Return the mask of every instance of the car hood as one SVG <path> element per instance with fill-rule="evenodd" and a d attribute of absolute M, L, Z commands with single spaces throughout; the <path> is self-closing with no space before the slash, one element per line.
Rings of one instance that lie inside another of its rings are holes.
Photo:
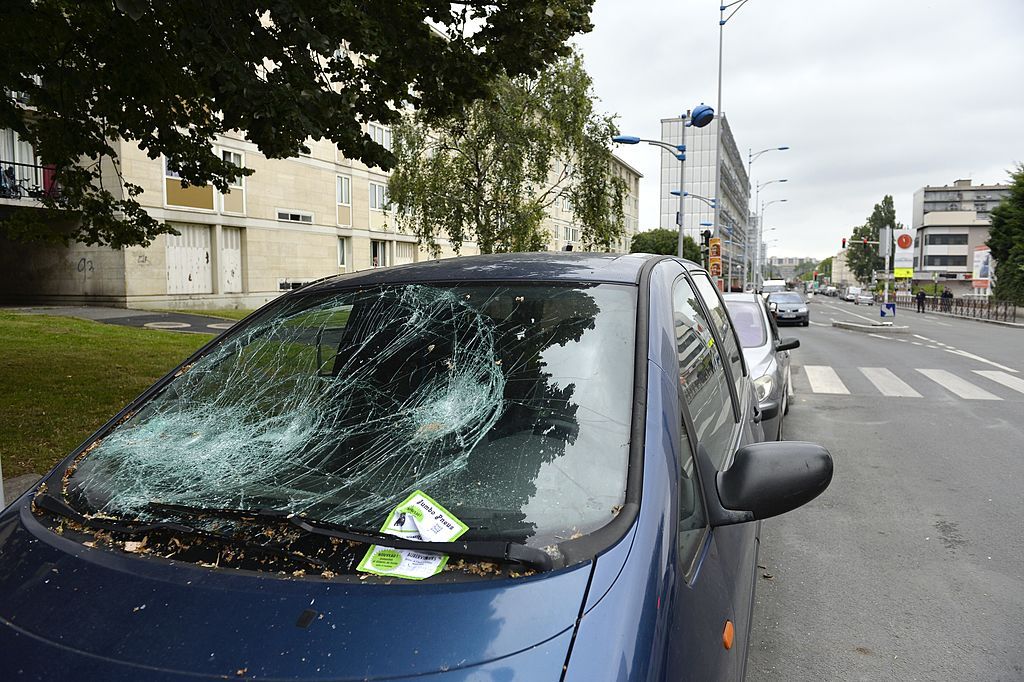
<path fill-rule="evenodd" d="M 47 530 L 32 516 L 26 497 L 17 508 L 9 508 L 0 519 L 0 652 L 0 677 L 46 678 L 54 671 L 78 670 L 91 679 L 240 677 L 260 679 L 390 679 L 437 674 L 458 680 L 501 659 L 502 669 L 531 678 L 558 678 L 591 572 L 591 562 L 527 578 L 448 583 L 377 583 L 295 579 L 209 568 L 91 548 Z"/>
<path fill-rule="evenodd" d="M 752 380 L 759 378 L 767 372 L 775 356 L 769 343 L 763 346 L 743 349 L 744 358 L 749 370 L 749 375 Z"/>

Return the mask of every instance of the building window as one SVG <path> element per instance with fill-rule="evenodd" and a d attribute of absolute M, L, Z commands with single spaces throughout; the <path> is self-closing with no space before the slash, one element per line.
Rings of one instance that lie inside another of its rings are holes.
<path fill-rule="evenodd" d="M 571 201 L 568 197 L 562 196 L 560 199 L 561 207 L 563 211 L 571 211 L 572 209 Z"/>
<path fill-rule="evenodd" d="M 387 204 L 386 185 L 381 183 L 369 182 L 369 206 L 371 210 L 384 211 Z"/>
<path fill-rule="evenodd" d="M 337 176 L 337 205 L 350 206 L 351 204 L 351 179 L 346 176 Z"/>
<path fill-rule="evenodd" d="M 286 209 L 277 209 L 277 220 L 282 221 L 293 222 L 307 224 L 313 224 L 313 214 L 309 212 Z"/>
<path fill-rule="evenodd" d="M 967 256 L 933 255 L 925 255 L 925 266 L 932 266 L 959 267 L 966 267 L 967 263 Z"/>
<path fill-rule="evenodd" d="M 348 237 L 338 237 L 338 262 L 339 268 L 346 268 L 348 257 Z"/>
<path fill-rule="evenodd" d="M 241 153 L 229 150 L 221 150 L 222 160 L 226 162 L 231 163 L 241 168 L 244 167 L 244 159 Z M 234 189 L 243 189 L 243 185 L 244 179 L 242 175 L 238 175 L 230 179 L 229 186 Z"/>
<path fill-rule="evenodd" d="M 927 237 L 927 245 L 931 246 L 948 245 L 968 245 L 968 234 L 929 234 Z"/>
<path fill-rule="evenodd" d="M 214 187 L 210 184 L 199 186 L 187 184 L 183 187 L 180 174 L 175 163 L 164 156 L 164 179 L 165 203 L 169 206 L 181 207 L 211 211 L 215 210 L 214 201 Z"/>
<path fill-rule="evenodd" d="M 575 226 L 569 225 L 565 225 L 563 228 L 563 240 L 567 242 L 577 242 L 579 239 L 579 228 Z"/>
<path fill-rule="evenodd" d="M 391 132 L 390 128 L 374 123 L 369 123 L 367 132 L 373 141 L 381 145 L 387 149 L 391 150 Z"/>
<path fill-rule="evenodd" d="M 371 240 L 371 266 L 375 268 L 380 267 L 385 267 L 389 264 L 387 254 L 387 244 L 385 241 L 375 240 Z"/>

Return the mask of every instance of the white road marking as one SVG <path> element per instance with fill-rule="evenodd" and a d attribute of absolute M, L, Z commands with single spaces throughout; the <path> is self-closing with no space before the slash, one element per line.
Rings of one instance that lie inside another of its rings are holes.
<path fill-rule="evenodd" d="M 810 324 L 816 326 L 826 327 L 831 326 L 824 323 L 816 322 L 814 321 L 810 321 Z"/>
<path fill-rule="evenodd" d="M 155 329 L 182 329 L 191 327 L 191 324 L 182 322 L 174 322 L 169 321 L 165 322 L 154 322 L 146 323 L 142 326 Z"/>
<path fill-rule="evenodd" d="M 818 393 L 838 394 L 849 395 L 849 391 L 843 383 L 833 368 L 829 366 L 819 366 L 807 365 L 804 368 L 813 392 Z"/>
<path fill-rule="evenodd" d="M 964 399 L 973 400 L 1002 400 L 1001 398 L 978 387 L 945 370 L 937 369 L 922 369 L 918 368 L 917 371 L 934 381 L 944 388 Z"/>
<path fill-rule="evenodd" d="M 977 355 L 968 352 L 953 348 L 946 348 L 945 351 L 991 365 L 1004 371 L 1016 374 L 1018 371 L 1014 369 L 989 360 Z"/>
<path fill-rule="evenodd" d="M 872 323 L 876 321 L 875 319 L 866 317 L 857 313 L 832 306 L 827 306 L 838 312 L 848 315 L 854 316 Z"/>
<path fill-rule="evenodd" d="M 975 373 L 992 380 L 1016 391 L 1024 394 L 1024 380 L 1019 377 L 1015 377 L 999 371 L 987 370 L 974 370 Z"/>
<path fill-rule="evenodd" d="M 229 329 L 234 326 L 234 323 L 212 323 L 207 325 L 210 328 L 216 329 L 223 330 Z"/>
<path fill-rule="evenodd" d="M 886 340 L 895 340 L 891 337 L 886 336 L 879 334 L 873 333 L 869 333 L 868 336 L 869 336 Z"/>
<path fill-rule="evenodd" d="M 933 340 L 915 333 L 913 336 L 918 339 L 929 342 L 934 342 Z"/>
<path fill-rule="evenodd" d="M 921 342 L 914 341 L 910 342 L 914 345 L 918 346 L 922 346 Z"/>
<path fill-rule="evenodd" d="M 921 398 L 920 394 L 889 370 L 885 368 L 861 367 L 860 370 L 882 394 L 883 396 L 896 397 L 906 397 Z"/>

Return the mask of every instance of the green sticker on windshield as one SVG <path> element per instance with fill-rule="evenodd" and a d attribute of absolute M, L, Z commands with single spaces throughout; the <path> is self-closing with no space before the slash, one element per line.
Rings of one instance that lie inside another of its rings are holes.
<path fill-rule="evenodd" d="M 418 489 L 391 511 L 381 529 L 383 533 L 414 540 L 433 542 L 450 542 L 464 534 L 469 527 L 441 505 Z M 419 580 L 430 577 L 440 572 L 448 561 L 448 555 L 431 552 L 388 548 L 384 546 L 372 545 L 358 566 L 357 570 L 383 576 Z"/>

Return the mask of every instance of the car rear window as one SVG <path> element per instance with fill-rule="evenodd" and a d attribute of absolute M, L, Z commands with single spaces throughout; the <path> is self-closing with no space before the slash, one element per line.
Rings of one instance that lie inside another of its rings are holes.
<path fill-rule="evenodd" d="M 624 501 L 632 395 L 636 287 L 609 284 L 533 285 L 492 284 L 467 286 L 394 285 L 295 297 L 241 328 L 176 376 L 159 394 L 87 452 L 69 480 L 69 499 L 99 513 L 151 518 L 150 502 L 231 509 L 275 509 L 376 532 L 392 509 L 413 491 L 422 489 L 470 527 L 465 537 L 500 537 L 542 546 L 592 531 L 610 522 Z"/>
<path fill-rule="evenodd" d="M 767 339 L 767 334 L 762 313 L 758 304 L 751 301 L 727 300 L 725 301 L 741 344 L 745 348 L 753 348 L 763 346 Z"/>

